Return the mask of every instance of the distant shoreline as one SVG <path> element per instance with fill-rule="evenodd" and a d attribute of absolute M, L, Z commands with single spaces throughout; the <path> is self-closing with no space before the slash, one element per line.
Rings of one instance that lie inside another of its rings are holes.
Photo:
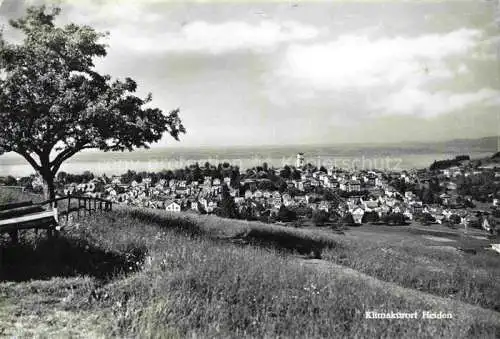
<path fill-rule="evenodd" d="M 242 170 L 262 165 L 265 161 L 271 167 L 279 168 L 285 165 L 295 165 L 296 152 L 288 149 L 288 153 L 278 154 L 242 154 L 227 152 L 222 152 L 218 155 L 204 154 L 200 151 L 196 154 L 177 155 L 171 154 L 166 155 L 154 154 L 143 156 L 150 153 L 136 152 L 115 154 L 95 154 L 91 157 L 75 157 L 64 163 L 60 170 L 72 174 L 80 174 L 85 171 L 89 171 L 97 175 L 120 175 L 130 170 L 136 171 L 159 172 L 163 170 L 174 170 L 198 163 L 202 166 L 206 161 L 211 164 L 226 163 L 237 166 Z M 305 153 L 306 163 L 310 163 L 316 166 L 335 167 L 347 169 L 356 169 L 392 170 L 396 171 L 427 168 L 436 160 L 443 160 L 453 158 L 458 155 L 466 154 L 475 159 L 492 156 L 493 152 L 473 152 L 437 153 L 381 155 L 380 152 L 361 154 L 356 150 L 349 155 L 336 156 L 332 154 L 321 155 Z M 35 172 L 22 158 L 6 161 L 0 157 L 0 176 L 11 175 L 17 177 L 27 176 Z"/>

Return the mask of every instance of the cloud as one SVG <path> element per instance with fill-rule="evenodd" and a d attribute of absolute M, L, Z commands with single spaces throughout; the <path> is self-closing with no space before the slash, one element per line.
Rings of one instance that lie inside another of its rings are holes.
<path fill-rule="evenodd" d="M 376 39 L 361 35 L 343 35 L 332 41 L 310 44 L 293 44 L 286 50 L 281 65 L 273 75 L 265 77 L 266 91 L 270 99 L 276 101 L 278 97 L 282 105 L 293 101 L 294 105 L 303 104 L 306 100 L 310 106 L 315 101 L 329 102 L 331 114 L 330 123 L 338 124 L 340 119 L 346 124 L 348 120 L 359 121 L 364 118 L 385 115 L 412 115 L 428 118 L 466 108 L 475 105 L 498 105 L 499 91 L 490 88 L 465 90 L 461 93 L 430 90 L 434 88 L 449 88 L 452 81 L 461 76 L 468 76 L 471 72 L 466 62 L 482 38 L 481 30 L 463 28 L 444 34 L 427 34 L 411 37 L 385 37 Z M 296 93 L 306 93 L 308 96 L 301 96 Z"/>
<path fill-rule="evenodd" d="M 381 114 L 390 114 L 417 115 L 423 117 L 431 117 L 455 111 L 459 111 L 471 106 L 479 104 L 484 104 L 488 106 L 498 106 L 500 103 L 498 99 L 500 96 L 500 91 L 494 90 L 490 88 L 484 88 L 475 92 L 455 93 L 443 91 L 432 93 L 413 88 L 403 88 L 402 90 L 392 94 L 383 101 L 373 107 L 380 110 Z"/>
<path fill-rule="evenodd" d="M 175 32 L 161 32 L 150 34 L 146 34 L 134 28 L 122 28 L 111 31 L 111 47 L 120 46 L 143 53 L 156 52 L 203 52 L 213 54 L 218 54 L 242 50 L 264 51 L 274 47 L 281 43 L 293 41 L 302 41 L 312 39 L 319 35 L 319 31 L 314 27 L 291 21 L 280 22 L 268 21 L 262 21 L 258 24 L 252 24 L 240 21 L 231 21 L 220 23 L 212 23 L 204 21 L 195 21 L 186 24 L 179 30 Z"/>
<path fill-rule="evenodd" d="M 350 88 L 365 88 L 386 85 L 395 85 L 413 83 L 415 87 L 431 80 L 450 77 L 454 74 L 445 66 L 444 59 L 451 56 L 465 54 L 475 46 L 476 40 L 480 35 L 480 31 L 469 29 L 461 29 L 447 34 L 429 34 L 411 38 L 407 37 L 385 38 L 373 40 L 364 36 L 346 35 L 340 37 L 334 41 L 309 45 L 296 44 L 289 47 L 284 59 L 282 68 L 278 72 L 279 76 L 294 81 L 299 81 L 318 90 L 336 90 Z"/>

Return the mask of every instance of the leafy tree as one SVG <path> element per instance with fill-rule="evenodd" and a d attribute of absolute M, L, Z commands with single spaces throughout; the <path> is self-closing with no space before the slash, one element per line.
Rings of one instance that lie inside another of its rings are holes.
<path fill-rule="evenodd" d="M 333 190 L 329 189 L 325 189 L 324 192 L 323 196 L 323 200 L 329 201 L 334 203 L 337 207 L 340 201 L 340 200 L 336 193 Z"/>
<path fill-rule="evenodd" d="M 327 222 L 328 222 L 330 217 L 328 213 L 326 211 L 322 210 L 318 210 L 313 213 L 313 221 L 316 226 L 322 226 Z"/>
<path fill-rule="evenodd" d="M 253 220 L 257 220 L 256 214 L 252 207 L 250 206 L 244 206 L 240 214 L 240 218 L 251 221 Z"/>
<path fill-rule="evenodd" d="M 4 185 L 7 186 L 17 186 L 17 181 L 14 177 L 9 175 L 3 181 Z"/>
<path fill-rule="evenodd" d="M 421 218 L 419 218 L 422 224 L 427 225 L 429 225 L 436 222 L 436 219 L 429 213 L 424 213 Z"/>
<path fill-rule="evenodd" d="M 404 214 L 400 213 L 390 213 L 382 218 L 382 221 L 390 225 L 405 225 L 407 219 Z"/>
<path fill-rule="evenodd" d="M 94 174 L 92 172 L 88 171 L 84 171 L 82 175 L 83 182 L 88 182 L 93 179 L 94 179 Z"/>
<path fill-rule="evenodd" d="M 378 222 L 380 218 L 378 213 L 374 211 L 370 211 L 364 213 L 362 220 L 363 223 L 374 222 Z"/>
<path fill-rule="evenodd" d="M 32 189 L 32 178 L 30 177 L 22 177 L 19 181 L 19 185 L 26 188 L 31 189 Z"/>
<path fill-rule="evenodd" d="M 290 166 L 287 165 L 286 164 L 280 172 L 280 177 L 284 178 L 285 179 L 289 179 L 291 176 L 292 172 Z"/>
<path fill-rule="evenodd" d="M 67 183 L 68 175 L 69 174 L 63 171 L 60 171 L 57 175 L 57 181 L 63 184 Z"/>
<path fill-rule="evenodd" d="M 220 207 L 217 211 L 217 215 L 221 217 L 228 218 L 238 218 L 238 210 L 233 197 L 230 194 L 228 187 L 224 184 L 222 187 L 222 198 Z"/>
<path fill-rule="evenodd" d="M 286 206 L 282 205 L 279 210 L 277 217 L 278 220 L 284 222 L 288 222 L 293 221 L 297 219 L 297 216 L 295 212 L 287 208 Z"/>
<path fill-rule="evenodd" d="M 282 180 L 276 183 L 278 191 L 282 194 L 286 192 L 288 188 L 288 186 L 286 182 Z"/>
<path fill-rule="evenodd" d="M 128 170 L 127 172 L 121 175 L 121 182 L 125 184 L 129 184 L 137 177 L 137 173 L 136 172 L 132 170 Z"/>
<path fill-rule="evenodd" d="M 201 169 L 198 163 L 196 163 L 193 168 L 192 173 L 193 181 L 198 181 L 203 180 L 203 174 Z"/>
<path fill-rule="evenodd" d="M 460 216 L 459 216 L 456 214 L 452 214 L 451 216 L 450 214 L 449 221 L 453 224 L 460 224 L 461 220 Z"/>
<path fill-rule="evenodd" d="M 99 33 L 90 27 L 70 24 L 58 28 L 54 22 L 61 9 L 55 8 L 50 11 L 42 6 L 29 8 L 25 16 L 19 19 L 10 21 L 10 25 L 25 36 L 21 43 L 8 42 L 0 33 L 0 126 L 0 153 L 15 152 L 23 156 L 42 177 L 45 183 L 45 194 L 52 199 L 55 195 L 54 178 L 63 162 L 84 149 L 98 149 L 104 151 L 131 151 L 136 147 L 148 148 L 150 143 L 159 141 L 165 132 L 177 139 L 185 130 L 178 115 L 178 109 L 164 115 L 160 109 L 143 107 L 152 101 L 151 93 L 143 99 L 133 95 L 137 88 L 136 82 L 129 78 L 112 81 L 110 76 L 97 73 L 94 69 L 93 58 L 106 56 L 106 45 L 98 41 L 108 34 Z"/>
<path fill-rule="evenodd" d="M 298 170 L 294 169 L 291 174 L 291 178 L 295 180 L 297 180 L 301 179 L 301 174 Z"/>
<path fill-rule="evenodd" d="M 275 184 L 270 181 L 266 180 L 262 181 L 257 184 L 257 188 L 260 190 L 267 190 L 272 191 L 276 189 L 276 188 Z"/>

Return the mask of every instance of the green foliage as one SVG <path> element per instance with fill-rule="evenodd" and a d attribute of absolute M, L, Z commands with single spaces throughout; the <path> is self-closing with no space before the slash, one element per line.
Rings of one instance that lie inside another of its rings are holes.
<path fill-rule="evenodd" d="M 436 219 L 429 213 L 425 213 L 423 214 L 416 219 L 421 222 L 421 223 L 425 225 L 429 225 L 436 222 Z"/>
<path fill-rule="evenodd" d="M 216 213 L 218 216 L 226 218 L 238 218 L 239 216 L 238 210 L 233 197 L 230 195 L 228 187 L 226 185 L 222 185 L 222 198 L 220 206 L 217 210 Z"/>
<path fill-rule="evenodd" d="M 21 326 L 6 326 L 3 335 L 9 337 L 25 337 L 44 332 L 56 337 L 173 337 L 253 337 L 309 338 L 337 337 L 399 337 L 403 334 L 410 337 L 483 338 L 495 337 L 499 330 L 497 313 L 483 308 L 498 309 L 499 295 L 498 258 L 483 254 L 467 257 L 413 243 L 404 245 L 387 240 L 373 239 L 351 240 L 324 232 L 317 232 L 203 216 L 173 217 L 161 211 L 119 211 L 83 219 L 80 227 L 69 229 L 62 239 L 51 242 L 39 241 L 31 252 L 43 254 L 32 263 L 48 265 L 56 275 L 61 268 L 65 274 L 46 281 L 0 282 L 2 298 L 1 321 L 6 324 L 16 323 Z M 252 246 L 237 246 L 228 242 L 210 240 L 224 234 L 251 234 L 260 239 L 282 239 L 281 245 L 298 244 L 301 239 L 327 238 L 342 245 L 324 249 L 324 261 L 308 264 L 284 253 Z M 365 312 L 375 310 L 436 310 L 453 313 L 454 318 L 449 320 L 365 320 Z M 103 275 L 106 280 L 97 279 L 107 270 L 123 272 L 117 275 Z M 74 264 L 77 269 L 73 273 L 65 263 Z M 23 245 L 25 253 L 30 253 L 30 249 Z"/>
<path fill-rule="evenodd" d="M 459 216 L 456 214 L 452 214 L 449 218 L 450 222 L 453 224 L 460 224 L 461 220 L 460 216 Z"/>
<path fill-rule="evenodd" d="M 10 176 L 8 176 L 4 178 L 0 178 L 0 183 L 1 183 L 6 186 L 17 186 L 18 183 L 17 182 L 16 178 L 13 178 L 15 177 L 8 175 Z"/>
<path fill-rule="evenodd" d="M 380 218 L 378 213 L 374 211 L 370 211 L 364 213 L 362 220 L 363 223 L 374 222 L 378 222 Z"/>
<path fill-rule="evenodd" d="M 322 226 L 327 222 L 329 221 L 330 217 L 329 213 L 325 211 L 321 210 L 318 210 L 314 212 L 312 218 L 313 221 L 316 226 Z"/>
<path fill-rule="evenodd" d="M 297 219 L 297 215 L 295 212 L 295 211 L 288 209 L 286 206 L 282 205 L 278 211 L 277 220 L 283 222 L 289 222 L 293 221 Z"/>
<path fill-rule="evenodd" d="M 407 219 L 405 215 L 401 213 L 391 213 L 387 215 L 386 215 L 382 218 L 382 222 L 386 223 L 390 225 L 405 225 L 407 221 Z"/>
<path fill-rule="evenodd" d="M 131 150 L 136 147 L 149 147 L 150 143 L 158 141 L 166 132 L 176 139 L 186 130 L 180 121 L 178 108 L 165 116 L 159 108 L 143 107 L 152 101 L 150 93 L 145 99 L 134 96 L 138 85 L 130 78 L 112 81 L 110 76 L 97 73 L 94 69 L 94 58 L 106 56 L 106 46 L 99 41 L 106 36 L 90 27 L 71 24 L 61 27 L 55 26 L 55 19 L 61 11 L 57 8 L 47 13 L 45 6 L 29 8 L 25 16 L 10 22 L 11 26 L 21 32 L 25 37 L 20 44 L 8 42 L 0 34 L 0 71 L 3 75 L 0 81 L 0 152 L 16 152 L 23 156 L 43 177 L 53 195 L 53 179 L 63 162 L 84 149 L 95 148 L 106 151 L 116 151 Z M 57 154 L 52 159 L 50 154 Z"/>

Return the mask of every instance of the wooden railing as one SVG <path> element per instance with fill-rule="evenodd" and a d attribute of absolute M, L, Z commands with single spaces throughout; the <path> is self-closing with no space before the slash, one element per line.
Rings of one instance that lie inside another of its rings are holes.
<path fill-rule="evenodd" d="M 0 188 L 14 189 L 18 189 L 22 191 L 23 193 L 26 189 L 26 187 L 24 186 L 17 186 L 7 185 L 4 185 L 0 186 Z"/>
<path fill-rule="evenodd" d="M 35 204 L 41 206 L 48 205 L 53 208 L 57 208 L 59 216 L 65 218 L 67 224 L 69 219 L 69 215 L 75 211 L 78 218 L 82 215 L 85 216 L 86 214 L 90 215 L 98 211 L 112 211 L 112 202 L 108 200 L 96 197 L 80 196 L 64 196 L 53 199 L 48 200 Z M 76 206 L 72 206 L 72 201 L 76 202 Z"/>
<path fill-rule="evenodd" d="M 16 243 L 18 236 L 18 231 L 24 229 L 35 229 L 36 232 L 41 228 L 47 229 L 49 236 L 59 231 L 63 218 L 67 226 L 71 214 L 75 211 L 78 218 L 82 215 L 90 215 L 98 211 L 112 211 L 112 202 L 101 198 L 81 196 L 65 196 L 36 203 L 28 201 L 0 205 L 0 233 L 7 232 L 11 235 L 12 240 Z M 75 203 L 73 207 L 72 201 Z M 44 207 L 48 205 L 49 208 Z"/>

